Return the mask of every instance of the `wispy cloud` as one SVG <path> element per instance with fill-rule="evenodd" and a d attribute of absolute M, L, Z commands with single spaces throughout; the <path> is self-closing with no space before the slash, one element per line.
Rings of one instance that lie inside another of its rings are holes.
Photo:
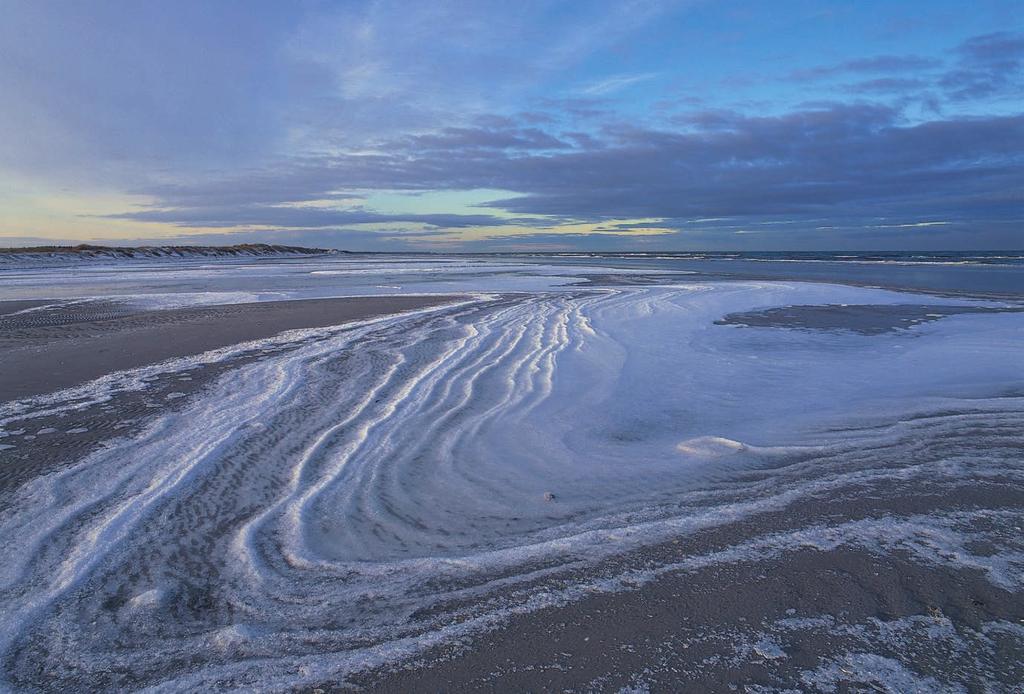
<path fill-rule="evenodd" d="M 585 85 L 578 90 L 578 93 L 588 96 L 603 96 L 617 92 L 629 87 L 658 78 L 658 73 L 641 73 L 643 74 L 621 75 L 611 76 L 601 80 Z"/>

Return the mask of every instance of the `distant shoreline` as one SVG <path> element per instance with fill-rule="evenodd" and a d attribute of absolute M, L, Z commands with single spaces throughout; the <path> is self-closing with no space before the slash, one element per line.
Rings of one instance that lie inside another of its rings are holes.
<path fill-rule="evenodd" d="M 294 255 L 323 255 L 341 253 L 346 251 L 273 244 L 254 243 L 219 246 L 202 246 L 180 245 L 123 247 L 81 244 L 73 246 L 45 246 L 0 248 L 0 262 L 7 260 L 17 260 L 122 259 L 184 258 L 207 257 L 213 258 L 228 257 L 252 257 Z"/>

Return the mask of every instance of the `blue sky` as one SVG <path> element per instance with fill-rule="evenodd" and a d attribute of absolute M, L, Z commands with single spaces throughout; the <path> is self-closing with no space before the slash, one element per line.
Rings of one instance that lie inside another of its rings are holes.
<path fill-rule="evenodd" d="M 79 2 L 0 0 L 0 243 L 7 245 L 79 241 L 124 243 L 269 241 L 365 250 L 944 249 L 1024 248 L 1024 4 L 1019 1 L 637 2 Z"/>

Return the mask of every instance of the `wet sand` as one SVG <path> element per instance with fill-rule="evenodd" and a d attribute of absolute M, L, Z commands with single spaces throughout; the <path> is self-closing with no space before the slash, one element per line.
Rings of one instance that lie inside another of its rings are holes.
<path fill-rule="evenodd" d="M 1020 591 L 994 584 L 984 567 L 1002 556 L 1020 556 L 1024 549 L 1020 525 L 1024 486 L 1010 469 L 1005 476 L 986 478 L 952 477 L 926 483 L 909 475 L 904 482 L 853 486 L 607 560 L 581 574 L 546 578 L 527 588 L 539 594 L 599 578 L 655 572 L 657 576 L 617 590 L 596 590 L 582 599 L 515 617 L 490 632 L 432 650 L 408 663 L 318 685 L 322 690 L 413 691 L 777 692 L 782 691 L 1013 691 L 1024 679 L 1024 602 Z M 324 326 L 444 302 L 455 297 L 378 297 L 223 306 L 155 312 L 128 312 L 118 305 L 97 303 L 62 312 L 10 315 L 27 307 L 0 304 L 0 347 L 6 355 L 0 370 L 0 401 L 19 386 L 29 394 L 49 392 L 108 372 L 272 335 L 288 329 Z M 16 440 L 0 472 L 0 491 L 17 486 L 66 459 L 74 460 L 112 436 L 139 428 L 149 413 L 173 406 L 236 363 L 167 375 L 144 391 L 76 413 L 74 420 L 38 417 Z M 799 541 L 808 527 L 844 527 L 861 522 L 979 512 L 991 514 L 1006 545 L 967 544 L 945 563 L 941 546 L 928 561 L 907 548 L 878 552 L 868 543 L 821 547 Z M 726 317 L 722 323 L 749 327 L 856 331 L 870 336 L 964 312 L 960 307 L 810 307 L 793 306 Z M 896 469 L 928 457 L 953 458 L 975 452 L 952 439 L 913 453 L 915 459 L 887 461 Z M 760 545 L 770 549 L 745 559 L 729 555 L 735 548 Z M 786 550 L 776 551 L 778 537 L 796 537 Z M 972 441 L 988 431 L 962 430 L 964 441 Z"/>
<path fill-rule="evenodd" d="M 424 664 L 400 672 L 375 673 L 356 682 L 362 690 L 386 692 L 509 691 L 648 692 L 913 692 L 952 691 L 938 683 L 949 682 L 951 672 L 962 671 L 976 692 L 995 679 L 1009 692 L 1024 678 L 1019 640 L 986 645 L 985 624 L 1001 622 L 1013 628 L 1024 614 L 1014 595 L 991 587 L 980 576 L 947 569 L 933 569 L 896 557 L 880 557 L 855 548 L 824 553 L 808 550 L 783 558 L 672 576 L 635 592 L 595 596 L 572 608 L 553 609 L 522 619 L 463 648 L 431 653 Z M 963 619 L 981 620 L 992 610 L 1003 616 L 968 628 Z M 910 685 L 905 688 L 893 685 L 901 679 Z"/>
<path fill-rule="evenodd" d="M 874 519 L 954 514 L 969 510 L 1017 516 L 1024 505 L 1024 488 L 1002 479 L 962 487 L 953 495 L 948 487 L 913 484 L 854 490 L 858 498 L 839 493 L 632 553 L 596 568 L 610 576 L 632 571 L 638 576 L 665 566 L 688 565 L 613 592 L 597 589 L 579 601 L 517 617 L 493 631 L 458 644 L 434 649 L 404 667 L 371 671 L 344 684 L 324 683 L 324 692 L 350 688 L 372 692 L 447 691 L 702 692 L 853 692 L 1014 691 L 1024 679 L 1024 603 L 1019 592 L 993 584 L 984 570 L 965 568 L 955 559 L 927 561 L 909 551 L 880 552 L 852 543 L 826 549 L 798 542 L 804 529 L 819 524 L 841 526 Z M 739 561 L 729 554 L 734 547 L 771 543 L 789 534 L 798 539 L 791 551 L 773 552 Z M 961 553 L 984 558 L 997 549 L 977 542 Z M 537 582 L 535 593 L 558 589 L 558 584 Z"/>
<path fill-rule="evenodd" d="M 0 317 L 5 316 L 28 309 L 45 306 L 49 302 L 40 300 L 20 300 L 18 301 L 4 301 L 0 302 Z"/>
<path fill-rule="evenodd" d="M 716 325 L 734 325 L 748 327 L 783 328 L 828 331 L 841 330 L 867 335 L 875 335 L 908 329 L 918 325 L 939 320 L 949 316 L 985 313 L 1018 313 L 1024 311 L 1022 307 L 984 307 L 906 304 L 889 305 L 825 305 L 789 306 L 756 311 L 730 314 L 717 321 Z"/>
<path fill-rule="evenodd" d="M 0 364 L 0 402 L 43 394 L 80 384 L 114 371 L 136 368 L 172 358 L 192 355 L 242 342 L 270 337 L 287 330 L 322 327 L 445 303 L 454 299 L 449 296 L 380 296 L 238 304 L 155 311 L 134 311 L 112 302 L 93 302 L 52 310 L 38 310 L 18 314 L 14 312 L 42 306 L 48 302 L 0 302 L 0 351 L 4 356 Z"/>

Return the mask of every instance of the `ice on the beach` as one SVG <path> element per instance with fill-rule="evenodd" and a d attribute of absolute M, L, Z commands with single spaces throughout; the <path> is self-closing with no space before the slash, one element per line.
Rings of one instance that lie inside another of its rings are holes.
<path fill-rule="evenodd" d="M 917 674 L 897 660 L 872 653 L 851 653 L 842 658 L 801 674 L 801 681 L 807 686 L 822 692 L 837 692 L 841 683 L 847 687 L 852 683 L 867 685 L 876 690 L 887 692 L 925 692 L 943 694 L 966 694 L 966 688 L 954 685 L 945 685 L 934 678 Z"/>
<path fill-rule="evenodd" d="M 157 607 L 164 603 L 167 598 L 167 591 L 159 588 L 154 588 L 145 591 L 134 596 L 129 600 L 129 605 L 134 609 L 152 609 Z"/>
<path fill-rule="evenodd" d="M 733 440 L 715 436 L 710 436 L 686 440 L 677 444 L 676 449 L 681 453 L 698 457 L 713 458 L 730 455 L 743 451 L 747 448 L 744 444 Z"/>
<path fill-rule="evenodd" d="M 775 639 L 768 637 L 764 637 L 752 645 L 751 649 L 755 654 L 763 659 L 769 660 L 782 659 L 787 657 L 785 650 L 779 645 Z"/>
<path fill-rule="evenodd" d="M 1024 386 L 1021 314 L 968 314 L 905 334 L 856 335 L 715 325 L 725 314 L 794 305 L 896 305 L 907 299 L 896 291 L 794 282 L 677 280 L 657 286 L 571 286 L 564 266 L 526 275 L 512 263 L 493 266 L 446 262 L 416 280 L 417 289 L 431 288 L 430 273 L 480 290 L 464 302 L 335 328 L 306 331 L 115 375 L 55 397 L 0 407 L 0 422 L 41 413 L 56 415 L 155 387 L 164 376 L 246 355 L 246 362 L 173 408 L 154 404 L 145 425 L 10 493 L 0 518 L 0 553 L 0 649 L 42 638 L 55 659 L 78 667 L 49 674 L 56 682 L 99 673 L 125 657 L 157 687 L 207 690 L 227 681 L 282 689 L 314 683 L 486 629 L 513 615 L 574 601 L 594 590 L 620 590 L 644 583 L 655 571 L 576 579 L 538 590 L 541 579 L 570 568 L 585 577 L 587 568 L 612 555 L 772 510 L 839 488 L 919 475 L 982 476 L 1007 468 L 1008 447 L 1020 443 L 1024 406 L 1011 392 Z M 985 537 L 1001 550 L 990 557 L 967 552 L 972 530 L 954 516 L 866 518 L 756 539 L 670 568 L 674 570 L 845 546 L 910 553 L 922 560 L 981 570 L 995 585 L 1012 586 L 1018 551 L 1010 538 Z M 334 291 L 361 276 L 370 290 L 406 265 L 313 276 Z M 941 442 L 965 429 L 982 432 L 965 443 L 984 454 L 943 457 L 920 442 Z M 248 269 L 217 273 L 217 291 L 240 291 Z M 785 649 L 764 642 L 761 658 L 782 661 Z M 309 269 L 291 265 L 280 273 L 310 281 Z M 833 675 L 827 668 L 807 675 L 827 684 Z M 495 294 L 514 288 L 530 288 L 530 296 Z M 162 669 L 188 658 L 189 668 Z M 891 666 L 886 681 L 902 681 Z M 1002 528 L 1007 518 L 983 519 Z"/>

